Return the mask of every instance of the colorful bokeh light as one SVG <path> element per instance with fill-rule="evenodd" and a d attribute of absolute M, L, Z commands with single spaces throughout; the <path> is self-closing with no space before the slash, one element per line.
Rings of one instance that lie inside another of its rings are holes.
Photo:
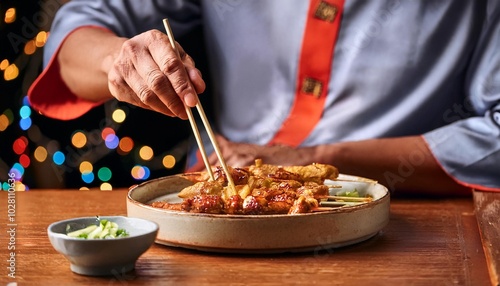
<path fill-rule="evenodd" d="M 99 169 L 98 173 L 98 177 L 101 181 L 106 182 L 110 180 L 112 176 L 112 173 L 110 169 L 106 167 L 103 167 Z"/>
<path fill-rule="evenodd" d="M 14 174 L 14 180 L 19 181 L 22 177 L 23 176 L 25 171 L 24 167 L 20 164 L 19 163 L 15 163 L 9 172 Z"/>
<path fill-rule="evenodd" d="M 81 148 L 84 147 L 87 143 L 87 137 L 83 132 L 79 131 L 76 131 L 71 138 L 71 144 L 77 148 Z"/>
<path fill-rule="evenodd" d="M 118 147 L 120 139 L 114 134 L 108 134 L 105 140 L 105 144 L 107 148 L 112 149 L 116 149 Z"/>
<path fill-rule="evenodd" d="M 19 122 L 20 128 L 25 131 L 29 129 L 31 127 L 32 123 L 32 122 L 31 118 L 27 117 L 29 118 L 21 118 Z"/>
<path fill-rule="evenodd" d="M 137 165 L 132 168 L 131 173 L 132 177 L 137 180 L 144 180 L 148 179 L 150 175 L 150 171 L 148 167 L 144 166 Z"/>
<path fill-rule="evenodd" d="M 153 149 L 151 147 L 147 146 L 142 146 L 139 151 L 139 155 L 142 160 L 148 161 L 152 159 L 154 155 Z"/>
<path fill-rule="evenodd" d="M 82 174 L 92 172 L 93 170 L 93 166 L 90 162 L 86 161 L 82 161 L 79 166 L 79 170 Z"/>
<path fill-rule="evenodd" d="M 129 137 L 123 137 L 120 141 L 119 143 L 118 150 L 119 151 L 123 154 L 129 153 L 133 148 L 134 146 L 134 141 Z"/>
<path fill-rule="evenodd" d="M 28 141 L 26 137 L 22 136 L 20 137 L 14 141 L 12 149 L 18 155 L 24 153 L 28 144 Z"/>
<path fill-rule="evenodd" d="M 89 184 L 93 182 L 94 180 L 94 173 L 92 172 L 84 172 L 86 173 L 82 173 L 81 177 L 84 182 Z"/>
<path fill-rule="evenodd" d="M 100 186 L 100 190 L 103 191 L 112 191 L 112 185 L 106 182 L 104 184 L 103 182 Z"/>
<path fill-rule="evenodd" d="M 121 109 L 116 109 L 112 114 L 112 118 L 115 122 L 120 123 L 122 123 L 126 118 L 126 113 Z"/>
<path fill-rule="evenodd" d="M 174 167 L 176 163 L 176 160 L 174 156 L 171 155 L 167 155 L 163 157 L 162 163 L 165 168 L 170 169 Z"/>
<path fill-rule="evenodd" d="M 65 157 L 64 153 L 63 153 L 60 151 L 56 151 L 53 155 L 53 162 L 57 165 L 62 165 L 65 161 L 66 158 Z"/>
<path fill-rule="evenodd" d="M 111 134 L 115 135 L 116 134 L 114 130 L 113 129 L 109 127 L 106 127 L 102 129 L 101 133 L 101 137 L 103 140 L 107 140 L 105 139 Z"/>
<path fill-rule="evenodd" d="M 36 160 L 39 162 L 43 162 L 47 159 L 48 153 L 46 149 L 42 146 L 38 146 L 35 150 L 33 155 L 34 155 L 35 160 Z"/>
<path fill-rule="evenodd" d="M 19 159 L 19 163 L 25 168 L 28 168 L 31 162 L 30 158 L 26 154 L 22 154 Z"/>

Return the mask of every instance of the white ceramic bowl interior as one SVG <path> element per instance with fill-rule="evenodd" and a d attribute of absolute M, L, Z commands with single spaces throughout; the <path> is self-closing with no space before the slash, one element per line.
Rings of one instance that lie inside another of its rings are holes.
<path fill-rule="evenodd" d="M 134 269 L 136 260 L 153 244 L 157 235 L 159 227 L 156 223 L 145 219 L 119 216 L 101 216 L 100 219 L 104 219 L 115 222 L 129 233 L 129 236 L 109 239 L 89 239 L 73 238 L 66 235 L 66 228 L 68 224 L 75 225 L 79 225 L 83 228 L 92 224 L 97 224 L 97 217 L 83 217 L 64 220 L 53 223 L 48 227 L 48 237 L 55 250 L 64 255 L 70 262 L 70 267 L 73 272 L 84 275 L 97 276 L 120 275 Z"/>

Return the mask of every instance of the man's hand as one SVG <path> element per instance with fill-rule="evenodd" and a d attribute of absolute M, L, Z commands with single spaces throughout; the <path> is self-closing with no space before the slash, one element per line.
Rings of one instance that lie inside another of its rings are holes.
<path fill-rule="evenodd" d="M 312 158 L 313 148 L 294 148 L 286 146 L 266 146 L 244 143 L 237 143 L 229 141 L 225 138 L 219 135 L 216 136 L 222 154 L 225 159 L 228 166 L 235 167 L 242 167 L 251 165 L 255 163 L 255 159 L 261 159 L 265 164 L 288 165 L 305 165 L 313 163 L 313 156 Z M 215 153 L 210 155 L 209 160 L 211 165 L 220 165 L 217 157 Z"/>
<path fill-rule="evenodd" d="M 129 39 L 118 37 L 109 31 L 91 27 L 86 27 L 77 30 L 70 34 L 64 42 L 58 55 L 62 78 L 71 91 L 77 96 L 88 101 L 104 101 L 115 98 L 121 101 L 162 113 L 169 116 L 176 116 L 187 119 L 184 104 L 190 107 L 196 106 L 197 101 L 197 94 L 204 91 L 205 85 L 200 72 L 195 66 L 193 59 L 177 43 L 180 59 L 172 47 L 166 34 L 157 30 L 148 31 Z"/>
<path fill-rule="evenodd" d="M 151 30 L 125 41 L 108 74 L 108 83 L 111 94 L 120 101 L 126 102 L 171 116 L 175 116 L 187 119 L 184 104 L 192 108 L 197 102 L 197 93 L 204 92 L 205 84 L 198 69 L 196 69 L 193 59 L 185 53 L 181 46 L 177 44 L 180 55 L 180 59 L 169 43 L 167 35 L 157 30 Z"/>

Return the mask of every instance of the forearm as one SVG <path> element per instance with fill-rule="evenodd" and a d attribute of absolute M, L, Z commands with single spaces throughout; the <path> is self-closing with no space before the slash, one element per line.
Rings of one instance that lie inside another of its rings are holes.
<path fill-rule="evenodd" d="M 408 193 L 436 195 L 459 195 L 470 194 L 470 189 L 464 187 L 455 182 L 451 177 L 446 174 L 436 161 L 423 140 L 420 136 L 384 139 L 376 139 L 353 142 L 345 142 L 315 147 L 315 157 L 317 162 L 329 163 L 338 167 L 341 173 L 352 174 L 374 179 L 386 186 L 397 194 L 402 193 Z"/>
<path fill-rule="evenodd" d="M 108 88 L 108 81 L 107 74 L 112 65 L 114 59 L 119 52 L 121 46 L 126 39 L 117 37 L 111 32 L 95 28 L 88 27 L 79 29 L 70 34 L 62 45 L 57 58 L 60 66 L 62 79 L 72 92 L 79 97 L 91 101 L 103 101 L 113 98 Z"/>

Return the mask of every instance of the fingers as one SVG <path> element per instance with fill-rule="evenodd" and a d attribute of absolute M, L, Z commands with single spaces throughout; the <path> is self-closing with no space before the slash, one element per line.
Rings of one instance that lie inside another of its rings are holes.
<path fill-rule="evenodd" d="M 177 56 L 177 52 L 171 47 L 165 34 L 162 33 L 158 34 L 151 34 L 155 39 L 149 45 L 149 51 L 153 60 L 157 63 L 160 70 L 167 78 L 178 97 L 189 107 L 193 107 L 198 103 L 196 90 L 194 89 L 185 67 L 184 63 L 181 58 Z M 179 49 L 183 51 L 180 47 Z"/>
<path fill-rule="evenodd" d="M 206 87 L 206 86 L 201 73 L 195 66 L 194 60 L 186 53 L 185 52 L 181 46 L 177 44 L 177 48 L 179 52 L 181 58 L 186 68 L 187 73 L 195 89 L 198 94 L 203 93 Z"/>
<path fill-rule="evenodd" d="M 180 58 L 171 46 L 166 35 L 160 31 L 154 30 L 142 34 L 126 41 L 108 74 L 108 87 L 115 98 L 141 107 L 146 108 L 171 116 L 175 116 L 185 119 L 187 118 L 185 105 L 192 107 L 197 104 L 197 93 L 205 90 L 205 84 L 191 57 L 188 56 L 180 46 L 178 48 L 182 57 Z"/>

